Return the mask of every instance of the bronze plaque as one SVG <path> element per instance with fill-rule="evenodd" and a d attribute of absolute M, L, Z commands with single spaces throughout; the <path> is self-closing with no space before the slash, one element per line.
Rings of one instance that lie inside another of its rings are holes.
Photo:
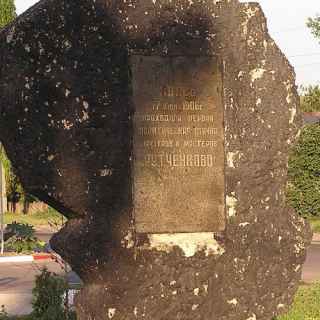
<path fill-rule="evenodd" d="M 222 90 L 222 78 L 214 57 L 170 57 L 148 56 L 133 56 L 131 60 L 133 91 L 133 100 L 135 109 L 134 120 L 134 140 L 133 155 L 134 177 L 134 210 L 136 230 L 141 233 L 216 232 L 223 230 L 225 226 L 224 140 Z"/>

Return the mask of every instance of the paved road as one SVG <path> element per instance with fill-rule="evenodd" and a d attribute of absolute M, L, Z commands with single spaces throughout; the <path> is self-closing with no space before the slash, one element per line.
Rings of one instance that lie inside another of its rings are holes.
<path fill-rule="evenodd" d="M 34 284 L 35 275 L 39 274 L 41 269 L 46 266 L 48 270 L 60 274 L 64 273 L 57 263 L 49 261 L 50 262 L 32 263 L 21 263 L 17 264 L 9 263 L 0 263 L 0 305 L 5 305 L 9 314 L 19 315 L 27 314 L 31 312 L 32 289 Z"/>
<path fill-rule="evenodd" d="M 311 283 L 316 281 L 320 281 L 320 242 L 314 242 L 308 250 L 307 258 L 302 271 L 302 279 L 304 282 Z"/>
<path fill-rule="evenodd" d="M 49 270 L 60 274 L 64 274 L 61 268 L 56 262 L 41 262 L 43 263 L 5 264 L 0 264 L 0 305 L 5 304 L 10 314 L 17 314 L 17 315 L 29 313 L 31 311 L 32 289 L 34 285 L 34 278 L 36 274 L 39 274 L 41 268 L 47 266 Z M 312 245 L 309 249 L 306 262 L 303 268 L 302 280 L 305 282 L 309 282 L 320 281 L 320 242 Z M 70 282 L 77 282 L 73 274 Z"/>
<path fill-rule="evenodd" d="M 52 236 L 52 233 L 48 232 L 44 231 L 46 232 L 37 231 L 35 235 L 36 237 L 42 241 L 46 242 L 47 243 L 48 243 Z"/>

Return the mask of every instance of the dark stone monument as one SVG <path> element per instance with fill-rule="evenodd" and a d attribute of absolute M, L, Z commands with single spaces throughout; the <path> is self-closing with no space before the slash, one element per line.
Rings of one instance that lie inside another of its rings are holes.
<path fill-rule="evenodd" d="M 160 0 L 43 0 L 0 32 L 0 136 L 15 169 L 27 191 L 53 206 L 69 218 L 68 224 L 51 240 L 51 245 L 82 277 L 86 285 L 76 299 L 79 320 L 97 319 L 208 320 L 267 320 L 287 310 L 297 289 L 306 252 L 311 236 L 309 225 L 286 206 L 287 161 L 289 148 L 294 142 L 301 124 L 293 69 L 268 34 L 265 18 L 258 4 L 240 3 L 235 0 L 212 1 Z"/>

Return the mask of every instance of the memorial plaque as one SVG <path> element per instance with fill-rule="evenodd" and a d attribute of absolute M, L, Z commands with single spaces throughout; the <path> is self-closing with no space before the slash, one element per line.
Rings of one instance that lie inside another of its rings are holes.
<path fill-rule="evenodd" d="M 212 57 L 176 57 L 142 56 L 135 55 L 131 59 L 133 90 L 133 98 L 135 110 L 134 119 L 134 145 L 133 149 L 134 181 L 134 213 L 137 232 L 146 233 L 214 232 L 223 230 L 225 226 L 224 139 L 222 93 L 222 82 L 216 59 Z"/>

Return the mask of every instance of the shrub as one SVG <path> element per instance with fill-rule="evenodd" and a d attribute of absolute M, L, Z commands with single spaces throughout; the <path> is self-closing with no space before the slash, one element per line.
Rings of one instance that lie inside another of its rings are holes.
<path fill-rule="evenodd" d="M 33 226 L 28 224 L 20 223 L 18 223 L 15 221 L 10 224 L 8 224 L 6 229 L 7 229 L 8 232 L 22 239 L 29 239 L 34 237 L 35 235 L 35 230 Z"/>
<path fill-rule="evenodd" d="M 5 242 L 5 246 L 6 250 L 18 253 L 23 253 L 25 254 L 35 252 L 40 252 L 44 250 L 45 246 L 45 242 L 40 241 L 35 238 L 33 239 L 25 239 L 27 240 L 20 239 L 14 236 Z"/>
<path fill-rule="evenodd" d="M 7 225 L 6 229 L 9 239 L 5 243 L 6 250 L 15 252 L 20 253 L 27 253 L 35 251 L 42 251 L 45 246 L 45 242 L 39 241 L 35 236 L 35 231 L 32 225 L 14 222 Z"/>
<path fill-rule="evenodd" d="M 289 168 L 288 172 L 289 180 L 287 194 L 287 198 L 289 203 L 300 215 L 305 216 L 311 215 L 316 216 L 320 216 L 320 127 L 317 123 L 313 125 L 309 125 L 303 128 L 302 132 L 297 144 L 293 148 L 289 161 Z"/>
<path fill-rule="evenodd" d="M 16 9 L 13 0 L 0 0 L 0 9 L 1 7 L 0 14 L 0 29 L 6 25 L 13 20 L 16 16 Z"/>
<path fill-rule="evenodd" d="M 15 208 L 15 204 L 19 202 L 23 198 L 24 194 L 24 191 L 19 179 L 14 173 L 10 160 L 8 158 L 2 145 L 0 147 L 0 160 L 3 165 L 5 173 L 6 189 L 6 194 L 8 202 L 9 202 L 13 203 Z"/>
<path fill-rule="evenodd" d="M 320 88 L 317 84 L 316 86 L 302 87 L 301 104 L 301 110 L 304 112 L 319 112 L 320 110 Z"/>
<path fill-rule="evenodd" d="M 36 284 L 33 290 L 33 307 L 32 318 L 35 320 L 71 320 L 75 319 L 75 314 L 68 311 L 65 307 L 65 294 L 67 290 L 68 286 L 64 279 L 50 272 L 46 269 L 43 269 L 40 275 L 36 276 Z"/>

